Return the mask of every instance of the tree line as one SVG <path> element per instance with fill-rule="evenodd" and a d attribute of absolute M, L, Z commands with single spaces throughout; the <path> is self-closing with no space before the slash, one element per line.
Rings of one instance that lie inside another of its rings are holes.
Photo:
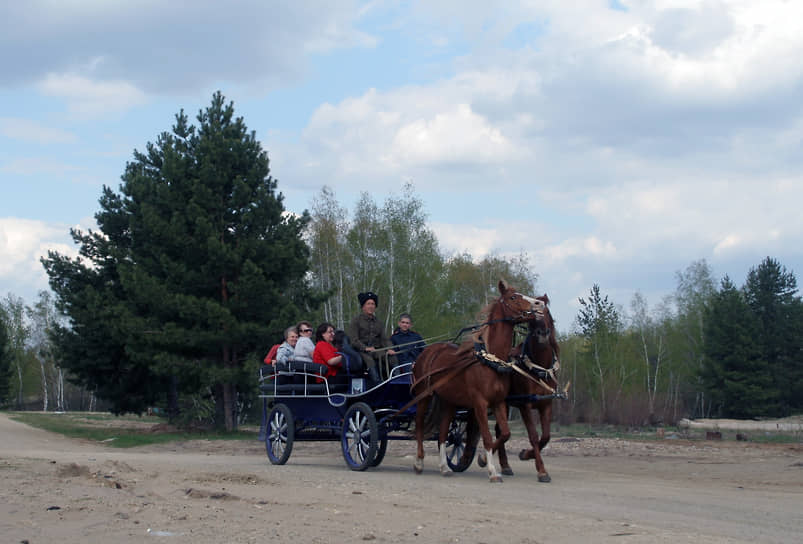
<path fill-rule="evenodd" d="M 537 278 L 526 257 L 445 255 L 427 224 L 425 206 L 409 184 L 380 203 L 364 192 L 350 212 L 326 185 L 312 200 L 310 212 L 288 213 L 260 143 L 218 91 L 192 125 L 182 109 L 172 125 L 126 164 L 118 191 L 104 186 L 96 216 L 98 231 L 70 231 L 80 253 L 75 259 L 52 251 L 43 260 L 54 296 L 44 291 L 32 309 L 10 293 L 0 306 L 0 403 L 20 408 L 31 395 L 46 409 L 75 409 L 97 401 L 115 413 L 141 413 L 153 406 L 164 408 L 171 418 L 201 420 L 234 429 L 246 417 L 256 395 L 255 372 L 268 348 L 280 339 L 283 329 L 301 320 L 328 321 L 341 329 L 359 310 L 356 293 L 370 289 L 380 294 L 380 315 L 390 331 L 400 312 L 410 312 L 423 336 L 441 339 L 474 322 L 501 277 L 522 291 L 537 294 Z M 683 416 L 736 415 L 744 417 L 782 415 L 801 410 L 800 302 L 794 275 L 769 257 L 750 272 L 746 285 L 737 290 L 726 276 L 718 287 L 705 260 L 677 273 L 677 292 L 651 309 L 642 295 L 636 293 L 627 312 L 610 302 L 597 284 L 582 298 L 572 329 L 561 334 L 563 380 L 573 380 L 570 400 L 558 404 L 560 420 L 635 424 L 673 422 Z"/>
<path fill-rule="evenodd" d="M 706 260 L 696 261 L 677 274 L 677 290 L 651 309 L 641 293 L 635 293 L 628 312 L 614 305 L 595 283 L 587 297 L 581 299 L 574 330 L 562 338 L 564 366 L 568 366 L 574 392 L 569 402 L 559 406 L 559 417 L 566 421 L 586 421 L 638 425 L 676 422 L 681 417 L 723 417 L 746 418 L 787 416 L 803 411 L 803 342 L 803 303 L 797 293 L 796 276 L 775 259 L 768 257 L 749 270 L 744 286 L 737 288 L 727 275 L 717 284 Z"/>

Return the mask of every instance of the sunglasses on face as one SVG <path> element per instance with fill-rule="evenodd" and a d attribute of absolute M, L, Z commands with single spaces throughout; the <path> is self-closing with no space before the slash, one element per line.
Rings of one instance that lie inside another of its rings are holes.
<path fill-rule="evenodd" d="M 312 329 L 301 329 L 300 332 L 304 333 L 311 332 L 312 332 Z"/>

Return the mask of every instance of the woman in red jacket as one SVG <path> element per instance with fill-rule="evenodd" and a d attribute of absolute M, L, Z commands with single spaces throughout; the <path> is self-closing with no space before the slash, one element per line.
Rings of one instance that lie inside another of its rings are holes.
<path fill-rule="evenodd" d="M 313 362 L 326 365 L 328 366 L 326 377 L 335 376 L 342 366 L 343 360 L 343 356 L 337 353 L 333 344 L 334 334 L 334 327 L 329 323 L 326 322 L 319 325 L 316 330 L 316 343 L 313 355 Z"/>

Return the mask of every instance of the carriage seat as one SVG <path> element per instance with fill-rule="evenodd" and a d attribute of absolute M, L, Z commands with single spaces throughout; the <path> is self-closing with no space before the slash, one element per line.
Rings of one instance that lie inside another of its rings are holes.
<path fill-rule="evenodd" d="M 276 393 L 281 394 L 304 395 L 326 395 L 326 383 L 319 383 L 318 378 L 326 375 L 328 367 L 317 363 L 291 360 L 286 363 L 277 363 L 273 365 L 265 365 L 260 368 L 260 390 L 266 394 Z M 343 393 L 348 392 L 350 385 L 350 379 L 348 375 L 342 374 L 327 379 L 329 386 L 329 393 Z M 290 372 L 293 374 L 283 374 L 277 375 L 277 372 Z M 273 379 L 278 380 L 274 385 Z"/>

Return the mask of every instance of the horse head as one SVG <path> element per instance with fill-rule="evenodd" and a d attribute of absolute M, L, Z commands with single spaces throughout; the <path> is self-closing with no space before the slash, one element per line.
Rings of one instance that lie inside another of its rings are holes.
<path fill-rule="evenodd" d="M 514 287 L 507 284 L 504 280 L 500 280 L 498 286 L 500 294 L 499 298 L 487 306 L 482 312 L 488 318 L 474 335 L 474 342 L 481 341 L 486 345 L 487 351 L 504 360 L 508 359 L 510 352 L 510 345 L 513 337 L 515 324 L 541 318 L 539 313 L 543 308 L 543 302 L 518 292 Z"/>
<path fill-rule="evenodd" d="M 535 297 L 543 306 L 543 310 L 541 314 L 542 319 L 529 321 L 529 328 L 539 344 L 548 344 L 551 336 L 555 334 L 554 322 L 548 307 L 549 301 L 549 297 L 545 294 L 541 296 Z"/>
<path fill-rule="evenodd" d="M 529 321 L 529 332 L 524 350 L 527 356 L 536 364 L 543 368 L 549 369 L 553 368 L 556 372 L 559 368 L 560 349 L 557 341 L 554 321 L 548 307 L 549 301 L 548 296 L 545 294 L 535 298 L 543 303 L 544 307 L 543 319 Z"/>
<path fill-rule="evenodd" d="M 500 280 L 498 286 L 500 294 L 498 301 L 504 319 L 511 320 L 518 322 L 529 321 L 534 319 L 538 320 L 542 319 L 546 306 L 545 302 L 537 297 L 536 298 L 530 297 L 519 292 L 513 287 L 507 284 L 504 280 Z"/>

